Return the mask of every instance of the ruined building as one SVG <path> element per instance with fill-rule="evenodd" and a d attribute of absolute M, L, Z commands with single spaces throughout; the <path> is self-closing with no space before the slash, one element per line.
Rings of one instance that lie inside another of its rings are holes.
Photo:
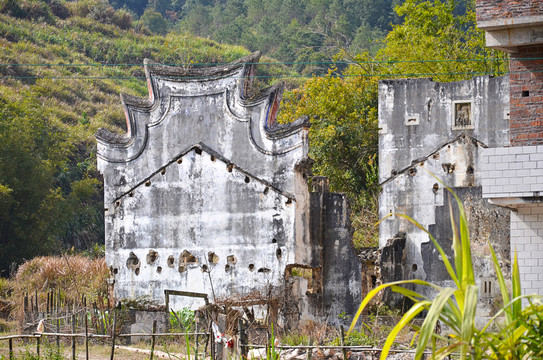
<path fill-rule="evenodd" d="M 510 57 L 509 93 L 510 103 L 510 118 L 507 125 L 510 133 L 510 143 L 495 145 L 483 150 L 482 156 L 483 166 L 482 181 L 484 198 L 509 210 L 511 215 L 511 248 L 518 252 L 521 280 L 523 292 L 527 294 L 534 293 L 543 294 L 543 2 L 536 0 L 476 0 L 477 26 L 486 31 L 486 43 L 488 47 L 499 49 L 509 53 Z"/>
<path fill-rule="evenodd" d="M 509 142 L 508 116 L 509 112 L 509 78 L 484 76 L 465 81 L 445 83 L 434 82 L 430 79 L 408 79 L 379 81 L 379 168 L 382 191 L 380 198 L 380 218 L 390 213 L 403 213 L 413 218 L 432 233 L 448 255 L 452 256 L 452 232 L 449 215 L 449 203 L 454 204 L 445 188 L 433 175 L 450 187 L 463 199 L 470 226 L 474 266 L 480 291 L 481 316 L 492 312 L 493 298 L 501 296 L 493 290 L 497 287 L 487 242 L 490 238 L 504 265 L 509 258 L 509 212 L 482 199 L 483 151 L 489 147 L 507 146 Z M 380 223 L 381 274 L 383 282 L 416 278 L 447 286 L 450 278 L 437 251 L 426 233 L 401 218 L 390 217 Z M 402 296 L 387 301 L 402 300 Z"/>
<path fill-rule="evenodd" d="M 380 199 L 380 217 L 395 212 L 407 214 L 418 221 L 434 235 L 445 251 L 452 255 L 450 244 L 451 232 L 448 211 L 449 196 L 444 195 L 443 186 L 429 174 L 434 174 L 463 199 L 470 225 L 474 265 L 483 317 L 493 311 L 493 298 L 499 296 L 487 244 L 490 240 L 498 254 L 503 269 L 507 272 L 514 250 L 518 252 L 523 292 L 543 294 L 543 155 L 543 2 L 531 0 L 477 0 L 477 26 L 486 31 L 487 46 L 510 53 L 510 75 L 496 78 L 486 76 L 453 83 L 439 83 L 424 79 L 381 81 L 379 85 L 380 159 L 380 179 L 383 189 Z M 408 223 L 391 217 L 380 224 L 381 274 L 384 281 L 419 278 L 447 285 L 448 278 L 441 260 L 426 234 Z"/>
<path fill-rule="evenodd" d="M 214 67 L 188 69 L 166 66 L 146 61 L 145 68 L 149 91 L 148 100 L 122 95 L 128 130 L 123 136 L 101 130 L 98 134 L 98 167 L 104 178 L 106 238 L 106 259 L 114 274 L 116 295 L 122 299 L 147 295 L 161 303 L 165 302 L 165 290 L 180 290 L 207 294 L 211 301 L 229 298 L 241 303 L 262 303 L 263 299 L 273 306 L 280 322 L 292 324 L 304 319 L 325 319 L 337 323 L 339 313 L 353 314 L 361 301 L 361 265 L 352 248 L 348 206 L 344 195 L 328 192 L 326 179 L 312 178 L 312 189 L 307 185 L 311 175 L 311 161 L 308 157 L 308 120 L 301 118 L 286 126 L 275 123 L 281 89 L 275 87 L 256 93 L 252 92 L 253 74 L 260 54 L 254 54 L 233 63 Z M 202 304 L 200 298 L 172 297 L 169 301 L 169 308 L 197 307 Z"/>

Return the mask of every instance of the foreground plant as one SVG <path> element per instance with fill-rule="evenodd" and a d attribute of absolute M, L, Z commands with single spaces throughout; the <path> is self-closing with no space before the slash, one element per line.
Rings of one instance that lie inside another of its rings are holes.
<path fill-rule="evenodd" d="M 388 287 L 412 300 L 414 304 L 403 316 L 387 337 L 381 355 L 381 360 L 386 358 L 398 333 L 423 311 L 428 312 L 418 332 L 418 342 L 414 358 L 419 360 L 432 339 L 433 358 L 442 359 L 454 353 L 458 354 L 460 359 L 473 358 L 513 359 L 522 358 L 524 354 L 535 354 L 527 344 L 543 340 L 537 316 L 542 317 L 536 309 L 543 310 L 542 305 L 532 305 L 522 311 L 520 280 L 516 253 L 514 259 L 512 279 L 512 292 L 509 294 L 505 280 L 492 246 L 489 244 L 502 295 L 504 306 L 480 332 L 475 326 L 475 321 L 478 298 L 478 288 L 475 283 L 467 218 L 461 201 L 451 189 L 446 187 L 456 200 L 459 216 L 459 226 L 457 226 L 450 203 L 450 219 L 453 232 L 452 246 L 454 253 L 454 268 L 442 248 L 432 235 L 417 222 L 408 216 L 401 214 L 392 214 L 388 216 L 396 215 L 407 220 L 428 234 L 430 239 L 440 254 L 449 275 L 456 287 L 443 287 L 418 279 L 400 281 L 384 284 L 369 292 L 361 304 L 347 333 L 352 332 L 361 313 L 368 304 L 379 292 Z M 432 299 L 399 285 L 411 284 L 431 287 L 438 294 Z M 489 327 L 494 320 L 505 315 L 505 326 L 497 333 L 490 332 Z M 435 330 L 438 320 L 448 327 L 450 333 L 446 336 L 438 335 Z M 446 341 L 449 345 L 436 349 L 436 340 Z"/>

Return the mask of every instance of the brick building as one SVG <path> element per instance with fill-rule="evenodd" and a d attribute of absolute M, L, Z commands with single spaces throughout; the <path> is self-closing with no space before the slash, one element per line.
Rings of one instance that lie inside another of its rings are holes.
<path fill-rule="evenodd" d="M 486 42 L 488 47 L 499 49 L 510 53 L 510 107 L 509 112 L 510 146 L 483 149 L 483 197 L 489 199 L 492 203 L 511 209 L 511 248 L 518 252 L 523 292 L 543 294 L 543 2 L 539 0 L 477 0 L 477 26 L 486 31 Z"/>

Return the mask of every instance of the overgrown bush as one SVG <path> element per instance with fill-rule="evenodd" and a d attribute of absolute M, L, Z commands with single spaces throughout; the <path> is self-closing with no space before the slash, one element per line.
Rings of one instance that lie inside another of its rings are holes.
<path fill-rule="evenodd" d="M 54 23 L 54 18 L 50 7 L 45 2 L 38 0 L 0 0 L 0 13 L 4 13 L 17 18 L 39 21 L 40 22 Z"/>
<path fill-rule="evenodd" d="M 70 16 L 70 12 L 64 1 L 60 0 L 51 0 L 49 4 L 49 6 L 53 15 L 63 20 L 69 17 Z"/>

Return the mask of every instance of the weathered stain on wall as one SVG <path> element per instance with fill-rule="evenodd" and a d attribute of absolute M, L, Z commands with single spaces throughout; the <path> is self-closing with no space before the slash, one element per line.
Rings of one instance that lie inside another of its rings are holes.
<path fill-rule="evenodd" d="M 433 174 L 454 190 L 463 200 L 470 223 L 475 268 L 478 283 L 495 277 L 490 260 L 487 241 L 491 241 L 503 259 L 509 259 L 509 216 L 508 212 L 483 200 L 481 191 L 482 149 L 491 146 L 504 146 L 509 144 L 508 121 L 509 91 L 507 77 L 494 78 L 486 76 L 466 81 L 447 83 L 439 83 L 426 79 L 399 80 L 381 81 L 379 85 L 380 159 L 380 180 L 383 190 L 380 196 L 380 218 L 392 213 L 403 213 L 416 220 L 433 234 L 449 256 L 452 256 L 449 210 L 449 196 L 443 185 L 431 175 Z M 382 281 L 417 278 L 447 285 L 448 276 L 439 255 L 430 242 L 427 234 L 407 222 L 390 216 L 380 224 L 380 244 L 383 248 L 381 262 Z M 405 246 L 399 244 L 405 235 Z"/>
<path fill-rule="evenodd" d="M 288 125 L 275 124 L 275 116 L 281 90 L 275 86 L 257 94 L 250 93 L 252 77 L 259 57 L 257 53 L 231 64 L 210 68 L 185 70 L 145 61 L 145 67 L 150 94 L 148 101 L 122 95 L 129 130 L 123 137 L 103 130 L 98 133 L 98 166 L 104 177 L 106 213 L 106 259 L 115 275 L 117 297 L 149 296 L 163 302 L 165 289 L 207 293 L 210 300 L 265 292 L 271 297 L 287 298 L 288 269 L 294 265 L 315 269 L 317 279 L 314 291 L 319 300 L 314 306 L 298 313 L 298 319 L 335 314 L 330 301 L 325 299 L 326 283 L 331 273 L 344 274 L 350 290 L 337 296 L 335 303 L 345 306 L 360 300 L 360 269 L 351 247 L 346 199 L 342 198 L 331 202 L 327 198 L 341 196 L 325 192 L 311 193 L 306 182 L 311 175 L 311 161 L 308 157 L 308 118 L 301 118 Z M 173 297 L 169 306 L 176 309 L 201 305 L 198 299 Z M 323 261 L 329 256 L 340 256 L 350 252 L 343 264 Z"/>

